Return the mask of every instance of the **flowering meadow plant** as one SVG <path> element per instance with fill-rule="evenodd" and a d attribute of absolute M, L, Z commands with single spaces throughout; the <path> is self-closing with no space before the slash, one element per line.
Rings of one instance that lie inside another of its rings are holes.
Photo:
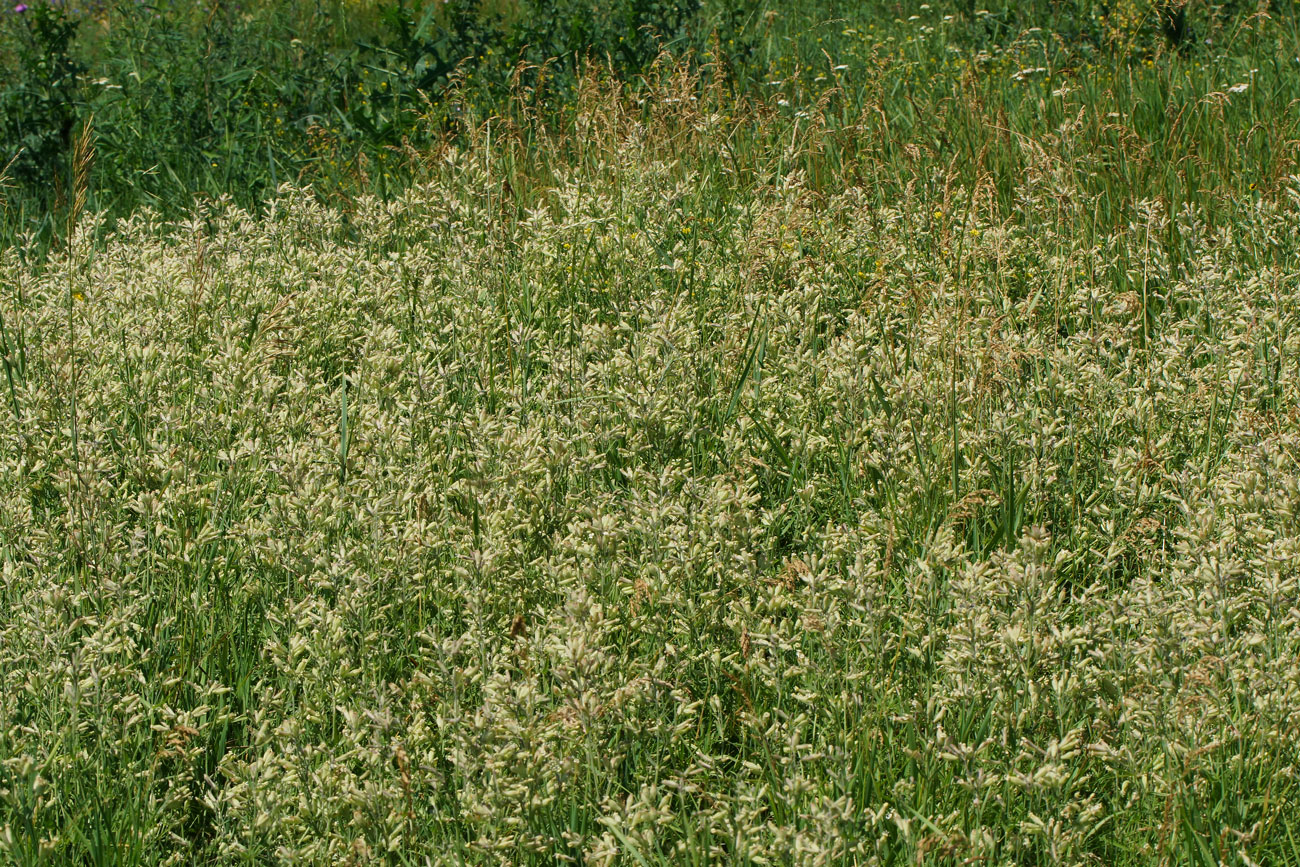
<path fill-rule="evenodd" d="M 953 90 L 945 136 L 968 116 L 1000 144 L 966 152 L 878 109 L 869 88 L 809 103 L 792 84 L 771 97 L 741 98 L 689 68 L 663 64 L 640 91 L 596 75 L 583 80 L 569 125 L 467 117 L 464 138 L 423 156 L 421 179 L 399 195 L 326 202 L 311 188 L 284 183 L 259 215 L 220 198 L 197 202 L 182 221 L 141 210 L 113 225 L 88 212 L 47 251 L 30 238 L 0 253 L 0 863 L 299 864 L 1300 864 L 1300 425 L 1300 176 L 1258 168 L 1245 196 L 1211 159 L 1251 159 L 1213 136 L 1300 138 L 1260 122 L 1251 101 L 1282 85 L 1262 71 L 1247 92 L 1196 98 L 1177 116 L 1196 137 L 1203 185 L 1180 200 L 1158 193 L 1188 179 L 1150 162 L 1138 109 L 1121 116 L 1100 95 L 1072 92 L 1016 61 L 997 73 L 1058 117 L 1044 135 L 1009 134 L 974 91 Z"/>

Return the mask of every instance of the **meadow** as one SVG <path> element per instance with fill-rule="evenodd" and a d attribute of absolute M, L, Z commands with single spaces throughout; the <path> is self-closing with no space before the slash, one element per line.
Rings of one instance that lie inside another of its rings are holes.
<path fill-rule="evenodd" d="M 124 112 L 160 101 L 67 102 L 66 139 L 8 178 L 0 288 L 0 864 L 299 864 L 1300 865 L 1300 30 L 1286 8 L 1189 6 L 1186 35 L 1168 32 L 1167 4 L 1121 3 L 1103 15 L 1089 4 L 778 4 L 732 20 L 705 5 L 688 11 L 676 44 L 553 63 L 554 78 L 514 59 L 459 63 L 430 84 L 393 73 L 401 135 L 356 134 L 354 151 L 293 151 L 306 120 L 288 118 L 285 150 L 258 127 L 295 108 L 251 106 L 210 173 L 180 138 L 174 172 L 139 176 Z M 108 68 L 85 43 L 76 87 Z M 364 153 L 390 162 L 391 178 L 355 170 Z M 269 180 L 282 152 L 302 162 Z"/>

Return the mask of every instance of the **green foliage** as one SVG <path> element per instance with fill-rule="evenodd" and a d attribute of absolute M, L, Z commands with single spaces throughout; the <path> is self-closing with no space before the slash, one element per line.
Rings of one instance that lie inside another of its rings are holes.
<path fill-rule="evenodd" d="M 79 11 L 42 0 L 22 14 L 6 13 L 0 21 L 0 161 L 13 163 L 0 237 L 35 229 L 48 242 L 54 239 L 69 157 L 70 131 L 85 115 L 96 114 L 96 161 L 89 206 L 120 217 L 145 204 L 179 214 L 197 195 L 224 196 L 254 209 L 283 182 L 312 183 L 319 191 L 347 199 L 362 191 L 389 196 L 423 172 L 423 153 L 472 129 L 475 116 L 559 116 L 571 109 L 585 64 L 602 65 L 635 89 L 663 51 L 692 60 L 706 77 L 739 94 L 807 98 L 847 80 L 846 101 L 859 103 L 865 76 L 905 63 L 908 91 L 889 94 L 901 115 L 938 110 L 947 96 L 929 85 L 950 74 L 949 60 L 978 58 L 987 72 L 1005 61 L 1029 68 L 1077 69 L 1091 65 L 1137 65 L 1175 54 L 1232 68 L 1236 56 L 1269 57 L 1265 17 L 1248 4 L 1190 6 L 1178 41 L 1161 34 L 1171 3 L 1148 0 L 1000 3 L 937 2 L 928 10 L 883 0 L 865 4 L 828 0 L 771 4 L 709 0 L 582 0 L 455 3 L 274 2 L 245 9 L 231 4 L 198 5 L 171 0 L 151 4 L 114 0 Z M 1012 87 L 989 89 L 1013 113 L 1024 112 Z M 1232 41 L 1234 54 L 1223 57 L 1220 45 Z M 911 19 L 927 22 L 919 34 Z"/>
<path fill-rule="evenodd" d="M 952 5 L 972 21 L 978 22 L 978 31 L 982 37 L 997 44 L 1034 28 L 1048 32 L 1067 44 L 1135 56 L 1149 56 L 1167 47 L 1187 51 L 1256 15 L 1269 13 L 1270 0 L 1230 0 L 1218 3 L 1196 3 L 1189 0 L 1009 0 L 962 0 Z"/>
<path fill-rule="evenodd" d="M 687 47 L 688 31 L 700 12 L 700 0 L 617 0 L 608 3 L 589 0 L 557 0 L 553 2 L 523 1 L 500 7 L 462 3 L 428 3 L 422 9 L 399 4 L 388 8 L 385 18 L 392 28 L 391 49 L 404 60 L 412 86 L 432 93 L 448 87 L 456 71 L 466 69 L 489 80 L 501 93 L 510 84 L 518 64 L 545 70 L 547 78 L 560 78 L 571 89 L 580 63 L 585 60 L 607 61 L 615 73 L 631 77 L 643 71 L 663 49 Z"/>
<path fill-rule="evenodd" d="M 10 52 L 15 56 L 14 72 L 0 79 L 0 139 L 6 144 L 0 154 L 0 168 L 11 163 L 10 172 L 20 183 L 48 188 L 58 183 L 66 169 L 78 112 L 78 77 L 85 69 L 73 54 L 73 41 L 80 21 L 63 6 L 46 0 L 34 0 L 31 6 L 4 14 Z"/>

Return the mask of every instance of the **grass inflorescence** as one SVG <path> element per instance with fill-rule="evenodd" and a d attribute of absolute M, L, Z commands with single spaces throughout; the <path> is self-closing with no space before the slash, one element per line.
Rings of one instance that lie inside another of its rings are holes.
<path fill-rule="evenodd" d="M 942 10 L 924 9 L 874 38 L 839 20 L 823 67 L 739 82 L 710 57 L 659 58 L 634 85 L 593 65 L 576 77 L 568 107 L 545 114 L 525 95 L 488 112 L 465 100 L 459 132 L 410 154 L 412 184 L 385 194 L 332 195 L 286 182 L 256 212 L 225 196 L 197 202 L 180 218 L 143 208 L 115 220 L 93 202 L 96 124 L 80 126 L 61 243 L 30 233 L 0 255 L 0 863 L 1167 864 L 1300 864 L 1300 838 L 1300 522 L 1300 206 L 1294 33 L 1263 19 L 1217 65 L 1182 50 L 1088 60 L 1030 32 L 1010 46 L 949 49 Z M 827 37 L 772 21 L 771 43 Z"/>

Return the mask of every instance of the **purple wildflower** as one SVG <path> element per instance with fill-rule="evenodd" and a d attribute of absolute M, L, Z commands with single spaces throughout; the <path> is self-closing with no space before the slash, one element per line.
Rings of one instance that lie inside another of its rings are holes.
<path fill-rule="evenodd" d="M 20 3 L 13 7 L 13 11 L 16 13 L 21 13 L 26 12 L 28 8 L 27 4 L 23 3 Z"/>

